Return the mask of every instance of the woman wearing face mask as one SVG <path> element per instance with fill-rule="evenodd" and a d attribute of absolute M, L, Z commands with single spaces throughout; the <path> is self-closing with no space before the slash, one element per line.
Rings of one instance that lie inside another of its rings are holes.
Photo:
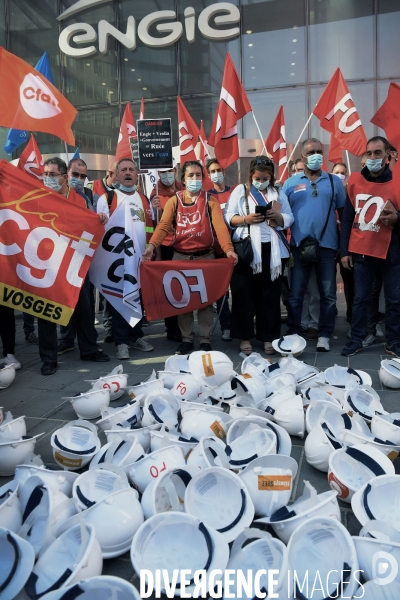
<path fill-rule="evenodd" d="M 155 249 L 161 245 L 169 232 L 173 223 L 176 222 L 174 239 L 172 245 L 174 249 L 173 260 L 181 260 L 198 259 L 205 260 L 214 258 L 214 231 L 221 246 L 227 257 L 233 257 L 236 263 L 237 259 L 218 201 L 202 189 L 204 175 L 201 163 L 197 161 L 186 161 L 182 167 L 181 180 L 185 187 L 184 191 L 179 191 L 166 203 L 162 217 L 143 255 L 143 260 L 151 260 Z M 212 304 L 198 311 L 198 322 L 200 342 L 200 350 L 211 351 L 211 332 L 214 317 Z M 194 338 L 193 327 L 194 321 L 193 312 L 178 315 L 178 322 L 182 337 L 182 342 L 177 350 L 177 354 L 186 354 L 194 350 Z"/>
<path fill-rule="evenodd" d="M 289 256 L 286 239 L 282 231 L 293 223 L 293 216 L 285 194 L 275 187 L 274 168 L 271 160 L 260 155 L 251 161 L 247 186 L 243 185 L 237 186 L 231 195 L 224 211 L 225 222 L 233 229 L 233 242 L 238 241 L 250 236 L 254 259 L 250 265 L 239 263 L 234 270 L 231 282 L 232 302 L 232 317 L 231 336 L 240 339 L 240 350 L 247 355 L 252 352 L 251 340 L 254 336 L 254 314 L 256 318 L 256 330 L 255 337 L 263 342 L 265 354 L 273 354 L 272 341 L 280 337 L 280 298 L 282 277 L 284 262 Z M 281 204 L 271 207 L 269 203 L 277 201 Z"/>

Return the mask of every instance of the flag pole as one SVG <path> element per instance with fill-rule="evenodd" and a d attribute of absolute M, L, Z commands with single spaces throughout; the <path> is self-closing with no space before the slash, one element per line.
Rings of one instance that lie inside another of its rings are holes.
<path fill-rule="evenodd" d="M 348 150 L 344 151 L 346 152 L 346 156 L 348 169 L 348 174 L 351 175 L 351 170 L 349 156 Z"/>
<path fill-rule="evenodd" d="M 68 165 L 69 160 L 68 151 L 67 144 L 68 143 L 64 142 L 64 146 L 66 155 L 67 161 L 66 161 Z"/>
<path fill-rule="evenodd" d="M 268 154 L 263 137 L 259 126 L 255 116 L 254 111 L 251 111 L 253 116 L 254 121 L 259 134 L 261 140 L 263 145 L 263 149 L 265 152 L 266 156 L 268 156 Z"/>
<path fill-rule="evenodd" d="M 295 144 L 282 173 L 280 178 L 282 181 L 282 178 L 287 169 L 290 162 L 301 139 L 314 113 L 312 112 L 309 117 L 299 136 L 299 137 Z"/>

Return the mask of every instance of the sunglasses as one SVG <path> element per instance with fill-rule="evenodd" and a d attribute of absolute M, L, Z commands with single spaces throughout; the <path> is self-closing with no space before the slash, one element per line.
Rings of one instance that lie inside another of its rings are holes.
<path fill-rule="evenodd" d="M 317 186 L 315 182 L 310 182 L 312 190 L 312 195 L 313 197 L 317 197 L 318 195 L 318 190 Z"/>
<path fill-rule="evenodd" d="M 253 161 L 253 166 L 261 165 L 266 166 L 270 166 L 273 164 L 271 160 L 268 158 L 260 157 L 256 157 Z"/>

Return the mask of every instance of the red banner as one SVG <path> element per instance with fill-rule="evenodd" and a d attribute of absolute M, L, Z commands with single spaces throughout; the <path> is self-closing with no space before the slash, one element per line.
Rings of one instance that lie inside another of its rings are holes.
<path fill-rule="evenodd" d="M 68 323 L 78 299 L 80 289 L 89 267 L 92 257 L 100 242 L 105 229 L 97 215 L 87 209 L 79 207 L 75 203 L 43 186 L 31 176 L 26 174 L 4 160 L 0 160 L 0 303 L 47 320 L 64 325 Z"/>
<path fill-rule="evenodd" d="M 147 261 L 141 264 L 140 273 L 142 299 L 147 319 L 151 321 L 189 312 L 203 308 L 211 304 L 220 298 L 226 293 L 231 279 L 233 268 L 233 259 L 216 259 L 212 260 L 154 261 L 154 262 Z"/>

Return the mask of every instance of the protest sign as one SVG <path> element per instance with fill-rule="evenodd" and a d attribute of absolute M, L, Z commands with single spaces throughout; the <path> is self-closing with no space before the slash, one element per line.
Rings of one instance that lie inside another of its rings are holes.
<path fill-rule="evenodd" d="M 139 164 L 139 169 L 143 170 L 165 168 L 173 168 L 172 151 L 172 143 L 171 118 L 153 119 L 154 120 L 145 119 L 137 121 L 138 154 Z"/>

